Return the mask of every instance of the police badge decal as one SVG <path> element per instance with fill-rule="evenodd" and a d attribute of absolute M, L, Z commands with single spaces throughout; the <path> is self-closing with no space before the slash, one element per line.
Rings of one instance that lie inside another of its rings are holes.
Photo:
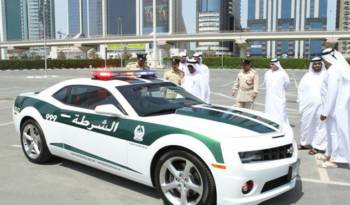
<path fill-rule="evenodd" d="M 141 142 L 143 141 L 144 133 L 145 135 L 145 130 L 144 126 L 139 125 L 135 128 L 134 133 L 134 138 L 132 138 L 136 141 Z"/>

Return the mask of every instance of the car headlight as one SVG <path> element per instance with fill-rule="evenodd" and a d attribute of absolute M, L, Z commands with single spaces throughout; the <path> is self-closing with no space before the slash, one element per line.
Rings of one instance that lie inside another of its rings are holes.
<path fill-rule="evenodd" d="M 283 159 L 290 158 L 293 156 L 294 150 L 293 144 L 290 144 L 282 146 L 268 149 L 253 151 L 243 152 L 239 152 L 239 156 L 241 160 L 242 163 L 246 163 L 262 161 L 278 160 Z"/>

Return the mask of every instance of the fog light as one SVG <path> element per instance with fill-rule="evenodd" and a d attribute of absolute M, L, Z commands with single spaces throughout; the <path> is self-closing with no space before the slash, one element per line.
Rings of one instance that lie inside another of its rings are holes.
<path fill-rule="evenodd" d="M 247 182 L 243 184 L 242 188 L 242 192 L 243 194 L 247 194 L 251 192 L 254 187 L 254 182 L 251 180 L 247 181 Z"/>

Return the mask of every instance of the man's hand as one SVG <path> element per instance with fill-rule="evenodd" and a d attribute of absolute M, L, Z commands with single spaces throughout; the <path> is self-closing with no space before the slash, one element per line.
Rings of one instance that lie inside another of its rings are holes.
<path fill-rule="evenodd" d="M 324 121 L 328 118 L 326 116 L 322 115 L 321 114 L 320 119 L 322 121 Z"/>
<path fill-rule="evenodd" d="M 236 90 L 232 90 L 232 96 L 236 96 Z"/>
<path fill-rule="evenodd" d="M 255 93 L 254 91 L 251 95 L 254 100 L 256 99 L 257 95 L 256 91 Z"/>

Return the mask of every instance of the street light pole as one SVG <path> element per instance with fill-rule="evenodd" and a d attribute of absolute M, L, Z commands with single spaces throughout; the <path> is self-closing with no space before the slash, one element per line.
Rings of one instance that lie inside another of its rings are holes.
<path fill-rule="evenodd" d="M 46 30 L 46 12 L 47 4 L 47 0 L 44 0 L 43 3 L 43 21 L 44 33 L 43 31 L 44 35 L 44 61 L 45 65 L 44 69 L 45 73 L 45 77 L 47 77 L 47 47 Z"/>
<path fill-rule="evenodd" d="M 123 55 L 124 49 L 122 41 L 123 35 L 123 27 L 122 18 L 120 17 L 119 16 L 117 21 L 118 25 L 117 27 L 119 27 L 120 37 L 121 53 L 120 57 L 121 63 L 121 67 L 123 67 Z"/>
<path fill-rule="evenodd" d="M 156 27 L 156 0 L 153 0 L 153 58 L 154 66 L 156 66 L 157 62 L 157 39 L 156 32 L 157 34 Z"/>

